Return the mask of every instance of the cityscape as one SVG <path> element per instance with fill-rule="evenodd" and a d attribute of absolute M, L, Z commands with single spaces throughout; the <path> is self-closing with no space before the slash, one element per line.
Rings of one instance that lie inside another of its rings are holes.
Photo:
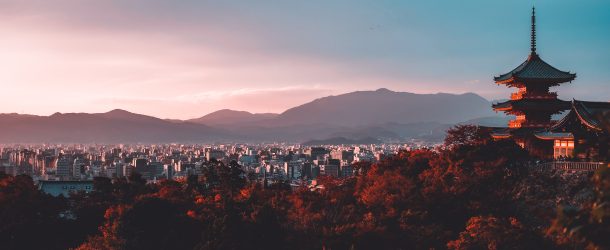
<path fill-rule="evenodd" d="M 493 2 L 487 1 L 242 1 L 90 1 L 0 1 L 0 55 L 0 128 L 0 249 L 74 249 L 81 250 L 182 249 L 428 249 L 477 250 L 523 249 L 610 250 L 610 156 L 610 49 L 610 4 L 598 1 L 540 1 L 534 6 L 528 1 Z"/>
<path fill-rule="evenodd" d="M 261 183 L 285 182 L 297 188 L 302 186 L 316 188 L 314 180 L 319 176 L 330 176 L 336 178 L 353 176 L 355 170 L 353 165 L 360 161 L 375 162 L 385 157 L 396 154 L 402 150 L 410 150 L 416 148 L 408 145 L 376 144 L 353 146 L 340 146 L 334 145 L 307 147 L 299 145 L 276 144 L 262 145 L 230 144 L 212 145 L 187 145 L 169 144 L 165 145 L 71 145 L 5 146 L 0 149 L 0 172 L 13 176 L 28 175 L 41 186 L 42 191 L 55 196 L 62 195 L 68 197 L 71 192 L 92 191 L 94 177 L 117 178 L 125 178 L 137 173 L 150 184 L 167 180 L 183 181 L 190 176 L 202 176 L 202 170 L 213 164 L 221 163 L 225 165 L 238 164 L 243 171 L 243 175 L 251 181 Z"/>

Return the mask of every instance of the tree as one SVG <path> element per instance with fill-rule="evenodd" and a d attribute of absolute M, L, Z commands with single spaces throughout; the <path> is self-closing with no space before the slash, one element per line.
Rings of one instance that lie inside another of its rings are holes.
<path fill-rule="evenodd" d="M 102 238 L 98 237 L 93 237 L 79 248 L 83 249 L 87 249 L 95 247 L 99 247 L 103 249 L 111 249 L 116 247 L 120 249 L 192 249 L 195 245 L 199 236 L 200 229 L 195 220 L 187 215 L 187 210 L 179 205 L 170 201 L 153 197 L 145 197 L 136 201 L 133 205 L 129 206 L 121 205 L 110 208 L 106 213 L 106 221 L 104 225 L 101 229 L 102 233 Z"/>
<path fill-rule="evenodd" d="M 469 219 L 467 223 L 465 231 L 461 232 L 458 239 L 449 242 L 446 246 L 450 249 L 489 249 L 493 250 L 500 249 L 548 249 L 552 246 L 537 233 L 524 227 L 516 218 L 500 218 L 492 216 L 477 216 Z"/>
<path fill-rule="evenodd" d="M 610 168 L 606 167 L 599 168 L 593 177 L 593 181 L 596 198 L 592 203 L 584 204 L 581 208 L 565 205 L 559 206 L 557 217 L 549 229 L 549 233 L 562 235 L 575 242 L 580 243 L 590 249 L 610 249 L 610 241 L 607 239 L 610 234 Z"/>
<path fill-rule="evenodd" d="M 443 144 L 447 147 L 453 147 L 465 145 L 471 145 L 469 146 L 480 145 L 485 144 L 492 140 L 490 132 L 490 129 L 484 127 L 473 125 L 457 125 L 452 128 L 448 130 Z"/>
<path fill-rule="evenodd" d="M 4 175 L 0 177 L 0 243 L 3 249 L 65 249 L 70 247 L 74 244 L 78 244 L 79 238 L 71 238 L 64 234 L 68 221 L 62 217 L 67 209 L 67 205 L 64 199 L 49 196 L 40 192 L 30 177 L 25 175 L 11 176 Z M 32 240 L 32 235 L 36 235 L 36 240 Z"/>

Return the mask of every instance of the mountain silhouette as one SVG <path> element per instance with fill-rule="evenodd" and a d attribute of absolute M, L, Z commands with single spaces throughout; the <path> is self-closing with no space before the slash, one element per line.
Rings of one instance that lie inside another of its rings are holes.
<path fill-rule="evenodd" d="M 379 89 L 375 91 L 360 91 L 325 97 L 291 108 L 280 114 L 265 113 L 261 114 L 224 109 L 191 120 L 162 119 L 118 109 L 103 113 L 57 113 L 47 116 L 13 114 L 0 114 L 0 143 L 72 143 L 156 143 L 179 142 L 203 143 L 216 142 L 272 142 L 276 141 L 301 142 L 312 140 L 323 140 L 340 137 L 350 140 L 360 140 L 364 138 L 370 138 L 386 140 L 424 137 L 441 139 L 445 130 L 453 124 L 466 121 L 476 121 L 482 117 L 494 116 L 489 101 L 473 93 L 459 94 L 417 94 Z"/>
<path fill-rule="evenodd" d="M 396 92 L 385 89 L 379 89 L 375 91 L 360 91 L 334 96 L 320 98 L 308 103 L 289 109 L 278 116 L 275 122 L 282 125 L 327 123 L 326 124 L 355 126 L 383 124 L 389 122 L 404 123 L 427 122 L 453 123 L 485 116 L 493 115 L 489 101 L 473 93 L 459 94 L 417 94 L 406 92 Z"/>
<path fill-rule="evenodd" d="M 198 118 L 187 120 L 191 122 L 210 125 L 234 124 L 245 123 L 249 123 L 275 118 L 279 114 L 271 113 L 255 113 L 255 114 L 245 111 L 239 111 L 227 109 L 222 109 Z"/>
<path fill-rule="evenodd" d="M 7 143 L 42 143 L 46 142 L 53 143 L 151 143 L 174 142 L 190 142 L 211 141 L 228 138 L 229 134 L 219 129 L 205 125 L 186 122 L 175 123 L 149 116 L 131 113 L 123 110 L 114 110 L 109 112 L 92 114 L 84 113 L 58 113 L 48 116 L 40 116 L 9 114 L 0 114 L 0 122 L 2 126 L 0 130 L 0 142 Z"/>

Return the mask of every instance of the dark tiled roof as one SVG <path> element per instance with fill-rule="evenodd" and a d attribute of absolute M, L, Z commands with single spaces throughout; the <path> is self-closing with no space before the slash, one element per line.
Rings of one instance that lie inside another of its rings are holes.
<path fill-rule="evenodd" d="M 610 119 L 607 114 L 610 112 L 610 102 L 593 102 L 572 100 L 572 107 L 570 113 L 567 115 L 552 127 L 550 129 L 551 131 L 558 130 L 566 124 L 573 119 L 577 119 L 584 125 L 594 130 L 610 132 L 607 127 L 610 122 L 608 119 Z"/>
<path fill-rule="evenodd" d="M 492 106 L 494 109 L 501 110 L 517 108 L 518 109 L 522 108 L 544 110 L 565 110 L 570 108 L 570 102 L 557 99 L 521 99 L 519 100 L 509 100 L 504 102 L 493 104 Z"/>
<path fill-rule="evenodd" d="M 510 129 L 508 128 L 497 128 L 493 127 L 495 128 L 491 128 L 491 136 L 494 138 L 499 139 L 508 138 L 511 136 Z"/>
<path fill-rule="evenodd" d="M 544 132 L 540 132 L 535 134 L 536 137 L 540 139 L 547 140 L 566 139 L 574 139 L 574 137 L 572 133 L 566 132 L 550 132 L 546 131 Z"/>
<path fill-rule="evenodd" d="M 549 81 L 553 83 L 559 83 L 571 81 L 575 79 L 576 75 L 572 73 L 559 70 L 542 60 L 537 54 L 533 53 L 529 57 L 526 61 L 511 71 L 507 73 L 493 78 L 497 82 L 502 82 L 511 80 L 513 78 L 519 79 L 540 80 L 544 80 Z"/>

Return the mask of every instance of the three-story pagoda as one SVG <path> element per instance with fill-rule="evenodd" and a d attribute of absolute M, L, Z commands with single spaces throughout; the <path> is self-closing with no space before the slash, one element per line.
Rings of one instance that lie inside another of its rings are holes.
<path fill-rule="evenodd" d="M 508 73 L 495 77 L 494 80 L 498 85 L 503 84 L 509 87 L 517 88 L 517 91 L 511 94 L 510 100 L 492 105 L 495 111 L 502 111 L 507 114 L 517 116 L 514 120 L 509 121 L 508 129 L 495 133 L 493 138 L 506 138 L 511 137 L 521 146 L 527 148 L 531 152 L 535 152 L 537 148 L 546 148 L 541 146 L 534 136 L 534 132 L 550 128 L 553 124 L 552 115 L 570 109 L 570 102 L 557 99 L 557 92 L 550 92 L 551 87 L 558 86 L 563 83 L 570 82 L 575 79 L 576 74 L 559 70 L 542 60 L 536 51 L 536 39 L 535 10 L 533 7 L 531 21 L 531 51 L 526 61 Z M 538 152 L 539 156 L 547 154 L 542 152 Z"/>

